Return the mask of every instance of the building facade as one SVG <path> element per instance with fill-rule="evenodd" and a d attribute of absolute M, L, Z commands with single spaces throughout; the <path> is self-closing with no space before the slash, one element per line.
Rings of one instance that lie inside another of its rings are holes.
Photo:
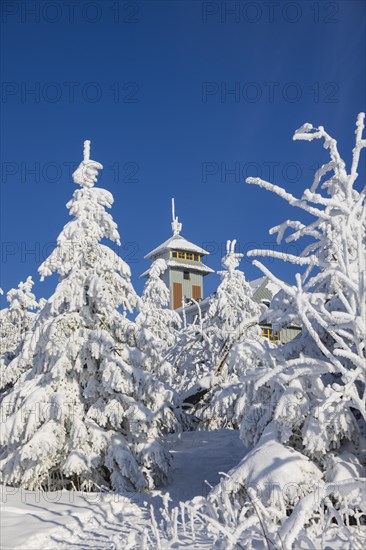
<path fill-rule="evenodd" d="M 159 258 L 164 259 L 167 263 L 168 268 L 162 277 L 165 283 L 170 290 L 171 302 L 171 308 L 176 309 L 181 308 L 183 299 L 186 301 L 201 301 L 204 297 L 204 288 L 203 283 L 204 277 L 214 271 L 203 263 L 203 260 L 209 253 L 201 247 L 190 242 L 181 235 L 182 225 L 175 216 L 174 199 L 172 201 L 172 217 L 173 215 L 172 228 L 173 234 L 169 239 L 147 254 L 145 258 L 154 261 Z M 140 276 L 147 277 L 149 269 Z"/>

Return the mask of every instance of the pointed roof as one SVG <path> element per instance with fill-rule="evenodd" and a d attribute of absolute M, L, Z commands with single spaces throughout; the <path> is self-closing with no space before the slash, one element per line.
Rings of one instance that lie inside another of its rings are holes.
<path fill-rule="evenodd" d="M 143 258 L 150 259 L 155 256 L 160 254 L 167 250 L 176 249 L 194 253 L 202 255 L 208 255 L 209 252 L 185 239 L 180 233 L 182 229 L 182 223 L 179 222 L 178 216 L 175 216 L 175 202 L 173 197 L 172 200 L 172 221 L 171 225 L 173 234 L 170 238 L 150 252 Z"/>
<path fill-rule="evenodd" d="M 184 238 L 180 233 L 182 229 L 182 225 L 175 214 L 175 208 L 174 199 L 172 199 L 172 222 L 171 224 L 173 235 L 160 245 L 143 257 L 146 259 L 154 259 L 173 249 L 180 251 L 190 252 L 202 256 L 209 255 L 208 251 Z M 168 267 L 173 267 L 187 269 L 206 275 L 215 271 L 199 261 L 195 261 L 176 259 L 170 257 L 166 259 Z M 148 268 L 140 277 L 147 277 L 149 272 Z"/>
<path fill-rule="evenodd" d="M 182 235 L 178 234 L 174 234 L 170 238 L 147 254 L 144 258 L 146 259 L 150 259 L 154 256 L 162 253 L 166 250 L 176 249 L 191 252 L 202 255 L 207 255 L 210 253 L 201 247 L 192 243 L 185 239 Z"/>

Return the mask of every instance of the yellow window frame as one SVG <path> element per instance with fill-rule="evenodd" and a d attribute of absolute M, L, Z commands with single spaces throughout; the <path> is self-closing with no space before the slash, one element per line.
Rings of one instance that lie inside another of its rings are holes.
<path fill-rule="evenodd" d="M 273 332 L 271 328 L 267 327 L 261 327 L 262 335 L 263 337 L 268 338 L 271 342 L 275 342 L 279 340 L 280 340 L 280 332 L 278 331 Z"/>
<path fill-rule="evenodd" d="M 190 252 L 187 252 L 175 250 L 170 250 L 170 257 L 178 258 L 179 259 L 183 259 L 191 261 L 196 261 L 200 262 L 201 258 L 201 255 Z M 175 254 L 175 256 L 172 255 Z"/>

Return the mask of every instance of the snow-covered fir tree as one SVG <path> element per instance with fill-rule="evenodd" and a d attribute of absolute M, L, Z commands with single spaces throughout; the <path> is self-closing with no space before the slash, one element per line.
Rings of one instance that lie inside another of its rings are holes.
<path fill-rule="evenodd" d="M 175 376 L 172 385 L 181 395 L 183 399 L 187 396 L 200 390 L 199 382 L 210 372 L 211 360 L 211 344 L 205 332 L 202 322 L 196 320 L 192 323 L 184 323 L 178 334 L 175 345 L 169 351 L 167 355 L 167 360 L 172 364 Z M 197 306 L 199 309 L 199 302 Z"/>
<path fill-rule="evenodd" d="M 137 342 L 140 349 L 145 352 L 151 361 L 150 369 L 158 378 L 171 384 L 175 374 L 172 366 L 166 359 L 166 355 L 176 342 L 179 329 L 182 323 L 180 317 L 176 311 L 170 309 L 170 292 L 161 276 L 167 268 L 167 264 L 165 260 L 160 258 L 154 261 L 148 273 L 148 279 L 145 285 L 141 300 L 140 311 L 136 319 L 138 330 Z"/>
<path fill-rule="evenodd" d="M 58 237 L 57 246 L 38 270 L 43 278 L 57 272 L 60 277 L 55 292 L 43 307 L 38 317 L 31 353 L 26 356 L 27 368 L 9 393 L 1 401 L 2 428 L 1 433 L 0 478 L 3 483 L 32 489 L 41 488 L 55 489 L 63 487 L 89 489 L 100 487 L 145 490 L 167 479 L 169 468 L 169 456 L 157 440 L 161 434 L 178 426 L 173 410 L 175 397 L 173 391 L 144 370 L 145 355 L 136 346 L 136 326 L 117 310 L 132 311 L 139 302 L 131 283 L 129 267 L 113 250 L 100 242 L 104 238 L 119 243 L 119 236 L 116 224 L 106 209 L 112 206 L 113 198 L 110 192 L 94 186 L 101 164 L 89 159 L 90 141 L 84 143 L 84 159 L 72 176 L 80 186 L 67 206 L 72 217 Z"/>
<path fill-rule="evenodd" d="M 256 337 L 258 331 L 250 329 L 257 324 L 260 313 L 260 307 L 253 299 L 253 292 L 242 271 L 238 270 L 243 254 L 235 252 L 236 239 L 232 241 L 227 241 L 226 254 L 222 260 L 222 264 L 225 269 L 219 273 L 221 278 L 221 282 L 216 292 L 211 301 L 206 322 L 206 331 L 212 333 L 212 341 L 216 354 L 219 358 L 230 350 L 233 344 L 243 338 L 249 336 Z"/>
<path fill-rule="evenodd" d="M 216 293 L 211 297 L 208 311 L 204 318 L 200 315 L 197 323 L 186 326 L 180 333 L 177 344 L 168 356 L 176 370 L 175 387 L 180 391 L 182 400 L 187 408 L 211 428 L 224 427 L 238 427 L 240 423 L 240 404 L 238 397 L 242 391 L 238 383 L 246 369 L 259 363 L 257 357 L 250 345 L 261 339 L 258 323 L 261 310 L 259 305 L 253 300 L 253 292 L 242 271 L 238 270 L 242 254 L 235 252 L 236 241 L 227 241 L 226 254 L 222 260 L 222 264 L 225 269 L 219 273 L 221 281 Z M 241 346 L 241 360 L 237 361 L 237 353 L 232 353 L 237 346 Z M 197 307 L 200 312 L 199 302 Z"/>
<path fill-rule="evenodd" d="M 253 349 L 253 344 L 261 339 L 259 325 L 260 307 L 253 299 L 253 292 L 245 277 L 244 273 L 238 269 L 243 254 L 235 252 L 236 241 L 227 241 L 226 254 L 222 260 L 222 264 L 225 269 L 219 273 L 222 281 L 211 301 L 207 316 L 204 325 L 206 337 L 210 343 L 211 355 L 211 370 L 199 384 L 209 390 L 199 402 L 195 411 L 198 417 L 202 419 L 207 427 L 213 428 L 224 427 L 231 427 L 238 428 L 241 420 L 241 402 L 239 398 L 241 391 L 240 380 L 245 374 L 248 368 L 258 365 L 258 358 Z"/>
<path fill-rule="evenodd" d="M 166 349 L 172 346 L 175 342 L 177 330 L 180 328 L 182 323 L 179 314 L 175 311 L 170 309 L 170 291 L 161 277 L 167 268 L 167 264 L 165 260 L 160 258 L 154 261 L 148 273 L 148 280 L 145 285 L 141 299 L 140 312 L 136 319 L 138 325 L 152 332 L 154 336 L 160 340 L 163 346 L 164 342 Z"/>
<path fill-rule="evenodd" d="M 366 187 L 355 188 L 361 151 L 366 145 L 366 140 L 362 138 L 365 114 L 360 114 L 357 119 L 356 139 L 350 172 L 338 152 L 337 142 L 322 128 L 306 124 L 294 133 L 294 140 L 324 139 L 324 147 L 330 152 L 330 161 L 317 171 L 312 186 L 298 199 L 281 188 L 258 178 L 248 178 L 248 183 L 257 185 L 275 193 L 313 217 L 313 221 L 286 221 L 269 231 L 278 235 L 278 243 L 282 242 L 285 232 L 290 230 L 285 242 L 296 242 L 305 236 L 306 244 L 298 255 L 285 254 L 270 250 L 253 250 L 250 254 L 282 259 L 305 269 L 297 274 L 294 286 L 286 285 L 259 261 L 253 263 L 282 289 L 273 301 L 267 318 L 278 328 L 295 321 L 302 326 L 302 334 L 284 346 L 269 350 L 267 342 L 255 347 L 260 356 L 261 366 L 246 373 L 255 382 L 243 408 L 242 436 L 247 444 L 255 447 L 218 487 L 210 495 L 206 510 L 209 515 L 222 523 L 230 534 L 231 542 L 235 539 L 246 548 L 258 543 L 269 548 L 315 548 L 328 546 L 334 538 L 343 541 L 343 549 L 363 548 L 366 511 L 364 493 L 365 479 L 366 367 L 365 348 L 366 316 Z"/>
<path fill-rule="evenodd" d="M 7 294 L 7 300 L 10 306 L 0 311 L 1 329 L 1 338 L 0 342 L 1 348 L 1 353 L 10 352 L 16 349 L 23 337 L 25 333 L 31 329 L 35 316 L 34 310 L 38 309 L 38 304 L 35 296 L 32 292 L 32 288 L 34 283 L 30 275 L 25 282 L 20 282 L 17 289 L 11 289 Z"/>
<path fill-rule="evenodd" d="M 0 325 L 1 329 L 0 340 L 1 355 L 0 360 L 0 390 L 2 390 L 17 379 L 21 371 L 19 371 L 17 358 L 31 337 L 36 317 L 36 311 L 40 307 L 32 290 L 34 283 L 30 275 L 25 282 L 20 282 L 17 289 L 11 289 L 7 294 L 7 300 L 10 306 L 0 311 Z"/>

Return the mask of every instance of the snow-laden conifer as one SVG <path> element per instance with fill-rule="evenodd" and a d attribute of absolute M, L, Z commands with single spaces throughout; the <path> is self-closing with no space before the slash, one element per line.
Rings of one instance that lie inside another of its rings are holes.
<path fill-rule="evenodd" d="M 163 259 L 156 259 L 149 270 L 148 279 L 145 285 L 141 300 L 140 312 L 136 319 L 138 334 L 137 340 L 139 348 L 146 353 L 149 359 L 149 363 L 148 368 L 161 380 L 167 381 L 171 384 L 175 375 L 173 367 L 166 359 L 166 355 L 176 342 L 179 329 L 182 323 L 180 317 L 176 311 L 170 309 L 170 292 L 165 283 L 161 277 L 167 268 L 167 262 Z"/>
<path fill-rule="evenodd" d="M 217 352 L 218 357 L 231 349 L 232 345 L 244 336 L 247 337 L 253 332 L 254 338 L 257 334 L 257 329 L 250 331 L 251 328 L 257 324 L 260 313 L 260 307 L 253 299 L 253 292 L 245 277 L 244 273 L 238 269 L 243 254 L 235 252 L 236 239 L 232 241 L 227 241 L 226 254 L 222 260 L 222 264 L 225 269 L 219 273 L 221 278 L 221 282 L 211 301 L 206 321 L 207 331 L 212 334 L 213 346 Z"/>
<path fill-rule="evenodd" d="M 258 358 L 254 350 L 255 343 L 261 339 L 258 323 L 261 310 L 259 305 L 253 299 L 253 292 L 242 271 L 238 269 L 243 254 L 235 252 L 236 241 L 227 241 L 226 254 L 222 260 L 222 264 L 225 269 L 219 273 L 221 282 L 212 300 L 204 323 L 206 335 L 209 341 L 212 355 L 212 369 L 201 385 L 206 386 L 209 390 L 198 404 L 196 411 L 197 416 L 203 420 L 205 425 L 213 429 L 221 427 L 239 427 L 241 419 L 241 402 L 239 398 L 242 392 L 240 382 L 247 370 L 258 365 Z M 240 360 L 238 360 L 238 350 L 240 350 Z"/>
<path fill-rule="evenodd" d="M 90 142 L 86 141 L 83 160 L 73 175 L 74 182 L 80 185 L 67 205 L 72 217 L 58 237 L 57 246 L 38 270 L 43 278 L 57 272 L 60 277 L 56 290 L 44 306 L 38 317 L 31 353 L 26 356 L 27 368 L 14 387 L 1 401 L 2 428 L 1 433 L 0 478 L 3 483 L 34 489 L 41 488 L 55 489 L 61 487 L 89 489 L 104 486 L 116 489 L 145 489 L 167 479 L 170 458 L 157 441 L 158 436 L 176 426 L 176 419 L 172 411 L 174 392 L 143 369 L 146 356 L 135 346 L 136 326 L 117 310 L 132 311 L 139 302 L 131 283 L 129 267 L 114 251 L 100 242 L 105 238 L 120 244 L 117 226 L 106 209 L 112 206 L 113 198 L 110 192 L 93 186 L 103 165 L 89 159 Z"/>
<path fill-rule="evenodd" d="M 197 324 L 189 325 L 181 332 L 176 346 L 168 356 L 176 367 L 177 375 L 175 381 L 187 406 L 191 405 L 191 410 L 211 428 L 224 427 L 238 427 L 240 423 L 240 403 L 238 399 L 241 392 L 239 381 L 247 369 L 257 364 L 258 360 L 251 346 L 260 338 L 259 323 L 260 307 L 253 299 L 253 292 L 244 275 L 238 268 L 243 255 L 235 251 L 236 241 L 227 241 L 226 254 L 222 260 L 224 270 L 219 272 L 221 282 L 215 294 L 211 297 L 208 312 Z M 236 361 L 237 355 L 232 351 L 241 345 L 241 361 Z"/>
<path fill-rule="evenodd" d="M 0 390 L 2 390 L 17 379 L 22 371 L 18 358 L 23 348 L 27 346 L 32 334 L 32 330 L 34 326 L 36 317 L 35 309 L 38 310 L 39 305 L 32 290 L 34 283 L 30 275 L 25 282 L 20 282 L 18 288 L 10 290 L 7 294 L 7 300 L 10 306 L 0 311 L 0 325 L 1 329 L 0 340 L 1 355 L 0 362 Z"/>
<path fill-rule="evenodd" d="M 170 291 L 161 277 L 167 268 L 167 262 L 163 259 L 156 259 L 153 263 L 149 270 L 148 279 L 144 288 L 141 301 L 140 312 L 136 319 L 138 325 L 151 331 L 155 337 L 159 339 L 163 345 L 164 341 L 166 350 L 174 344 L 176 336 L 176 332 L 180 327 L 182 323 L 180 317 L 176 311 L 170 309 Z"/>

